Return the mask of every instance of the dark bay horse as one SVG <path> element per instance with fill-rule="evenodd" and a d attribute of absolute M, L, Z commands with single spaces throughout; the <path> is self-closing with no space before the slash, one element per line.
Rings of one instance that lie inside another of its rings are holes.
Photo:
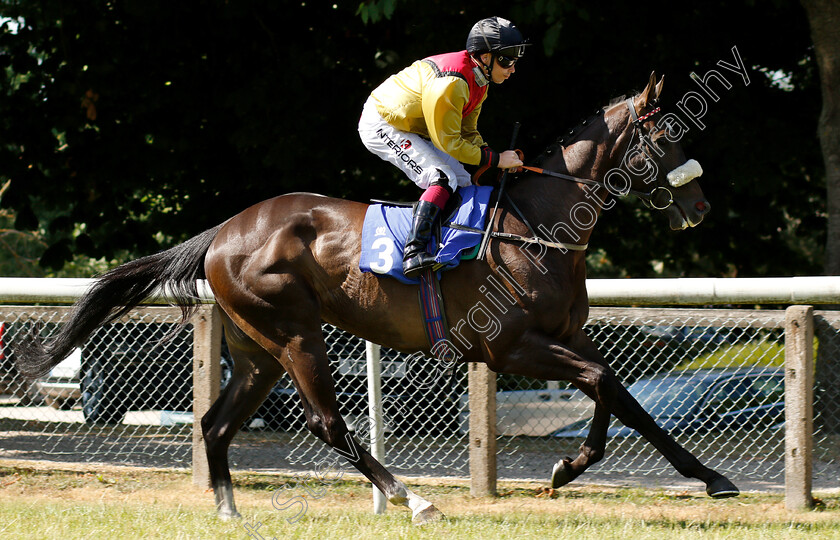
<path fill-rule="evenodd" d="M 235 362 L 233 377 L 201 421 L 218 512 L 224 518 L 237 516 L 228 462 L 228 445 L 244 421 L 255 411 L 284 371 L 289 374 L 301 398 L 309 430 L 345 457 L 394 503 L 411 508 L 416 523 L 443 516 L 432 504 L 412 492 L 356 442 L 339 413 L 321 325 L 324 321 L 366 339 L 403 352 L 429 351 L 415 287 L 358 270 L 361 231 L 367 204 L 296 192 L 271 199 L 247 209 L 226 222 L 164 252 L 126 263 L 104 274 L 78 302 L 67 324 L 44 343 L 34 341 L 17 355 L 21 372 L 39 377 L 64 358 L 96 328 L 120 316 L 161 287 L 177 298 L 188 316 L 197 296 L 196 280 L 205 276 L 223 313 L 227 343 Z M 610 194 L 635 194 L 667 215 L 673 230 L 698 225 L 710 207 L 693 175 L 674 182 L 673 173 L 688 163 L 680 146 L 652 116 L 663 85 L 652 75 L 643 92 L 629 99 L 607 106 L 569 138 L 553 144 L 539 161 L 542 168 L 574 179 L 559 179 L 544 172 L 522 174 L 508 189 L 494 216 L 494 230 L 533 239 L 535 231 L 543 231 L 540 242 L 522 242 L 510 237 L 490 240 L 485 260 L 465 262 L 444 274 L 441 284 L 448 318 L 459 362 L 484 362 L 494 372 L 571 382 L 597 404 L 590 431 L 576 458 L 561 459 L 554 467 L 551 486 L 558 487 L 571 481 L 604 456 L 607 428 L 611 414 L 646 437 L 682 475 L 703 481 L 711 497 L 737 496 L 738 490 L 726 477 L 706 467 L 662 430 L 622 385 L 582 328 L 588 316 L 584 249 L 599 213 L 615 202 Z"/>

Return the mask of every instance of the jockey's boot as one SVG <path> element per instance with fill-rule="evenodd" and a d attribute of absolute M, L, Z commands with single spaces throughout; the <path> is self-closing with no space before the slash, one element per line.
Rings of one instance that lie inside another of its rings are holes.
<path fill-rule="evenodd" d="M 406 277 L 411 278 L 418 277 L 423 271 L 434 266 L 436 262 L 433 254 L 429 254 L 426 250 L 432 234 L 433 225 L 440 211 L 439 207 L 427 201 L 420 200 L 414 208 L 412 230 L 405 244 L 403 260 L 403 272 Z"/>

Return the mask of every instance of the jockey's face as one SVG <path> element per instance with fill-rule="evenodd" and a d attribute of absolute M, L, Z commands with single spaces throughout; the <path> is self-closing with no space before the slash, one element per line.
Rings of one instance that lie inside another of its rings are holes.
<path fill-rule="evenodd" d="M 492 70 L 489 75 L 492 82 L 497 84 L 501 84 L 511 76 L 515 71 L 515 62 L 510 64 L 509 68 L 503 68 L 498 61 L 492 61 Z M 493 59 L 491 53 L 485 53 L 481 55 L 481 60 L 484 65 L 488 67 Z"/>

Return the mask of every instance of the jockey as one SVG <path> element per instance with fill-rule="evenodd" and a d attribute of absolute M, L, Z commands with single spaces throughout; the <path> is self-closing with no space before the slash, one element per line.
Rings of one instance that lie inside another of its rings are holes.
<path fill-rule="evenodd" d="M 500 17 L 492 17 L 478 21 L 467 36 L 466 50 L 442 54 L 417 61 L 390 77 L 372 92 L 364 106 L 358 128 L 362 142 L 374 154 L 396 166 L 424 191 L 414 208 L 411 233 L 406 242 L 403 257 L 403 274 L 412 279 L 435 264 L 434 256 L 426 252 L 435 220 L 456 188 L 471 185 L 471 177 L 462 164 L 508 169 L 523 166 L 514 150 L 496 152 L 485 143 L 477 129 L 477 120 L 487 93 L 489 81 L 500 85 L 515 72 L 515 64 L 524 54 L 527 43 L 520 31 L 509 21 Z"/>

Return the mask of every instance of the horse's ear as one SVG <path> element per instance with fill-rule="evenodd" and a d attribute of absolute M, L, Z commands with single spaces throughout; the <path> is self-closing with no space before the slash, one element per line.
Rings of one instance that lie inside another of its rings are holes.
<path fill-rule="evenodd" d="M 653 98 L 656 102 L 657 101 L 659 100 L 661 95 L 662 89 L 664 82 L 664 74 L 660 79 L 658 83 L 656 85 L 654 94 Z"/>
<path fill-rule="evenodd" d="M 655 100 L 655 95 L 653 95 L 654 88 L 656 83 L 655 72 L 652 72 L 650 76 L 649 81 L 644 89 L 641 93 L 636 104 L 637 110 L 643 109 L 651 102 Z"/>

